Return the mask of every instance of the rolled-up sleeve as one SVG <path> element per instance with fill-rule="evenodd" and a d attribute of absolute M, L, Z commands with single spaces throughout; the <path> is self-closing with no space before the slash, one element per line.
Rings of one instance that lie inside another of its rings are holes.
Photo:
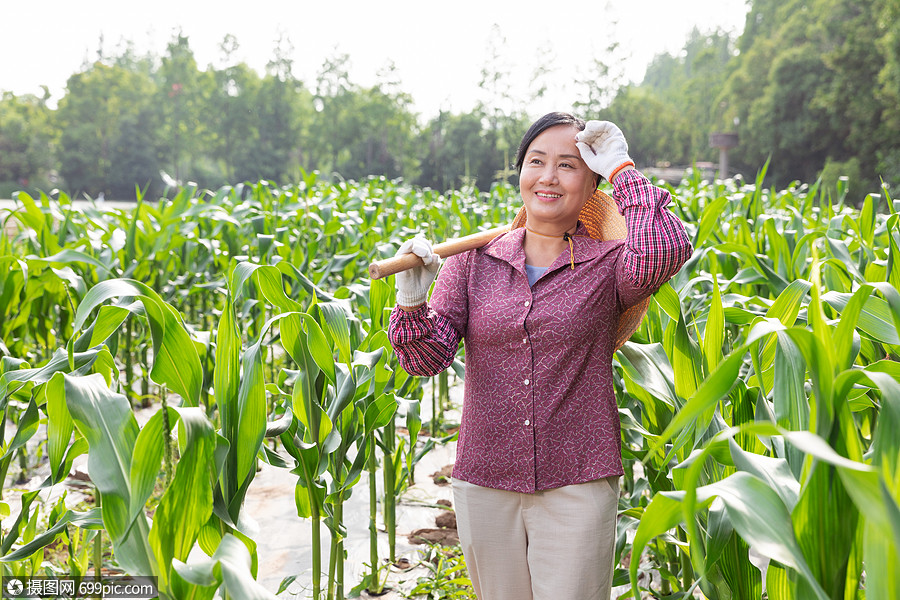
<path fill-rule="evenodd" d="M 403 369 L 412 375 L 423 376 L 433 376 L 448 368 L 452 363 L 456 354 L 461 337 L 448 320 L 425 304 L 413 311 L 405 311 L 395 306 L 391 314 L 388 332 L 389 339 Z"/>
<path fill-rule="evenodd" d="M 671 196 L 667 190 L 654 185 L 637 170 L 628 170 L 616 177 L 613 195 L 619 210 L 625 218 L 628 231 L 617 274 L 618 279 L 617 286 L 621 304 L 626 307 L 634 304 L 653 293 L 676 273 L 691 256 L 693 249 L 683 224 L 667 207 L 671 201 Z"/>
<path fill-rule="evenodd" d="M 468 253 L 449 257 L 442 266 L 430 301 L 413 311 L 405 311 L 395 306 L 391 314 L 388 331 L 389 340 L 397 355 L 402 368 L 411 374 L 419 376 L 433 376 L 448 368 L 453 362 L 465 331 L 468 315 L 467 289 Z"/>

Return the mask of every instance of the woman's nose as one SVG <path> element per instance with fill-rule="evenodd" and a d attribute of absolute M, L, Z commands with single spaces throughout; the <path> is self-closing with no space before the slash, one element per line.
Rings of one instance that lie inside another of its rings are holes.
<path fill-rule="evenodd" d="M 555 167 L 548 165 L 541 170 L 540 176 L 540 181 L 543 183 L 552 183 L 556 182 L 557 178 L 557 173 Z"/>

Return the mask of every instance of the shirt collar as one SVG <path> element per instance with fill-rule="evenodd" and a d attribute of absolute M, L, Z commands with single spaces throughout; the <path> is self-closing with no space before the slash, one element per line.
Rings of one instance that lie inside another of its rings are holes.
<path fill-rule="evenodd" d="M 519 227 L 492 240 L 485 248 L 486 254 L 506 262 L 523 273 L 525 272 L 524 238 L 525 234 L 525 227 Z M 585 262 L 600 256 L 609 250 L 609 245 L 589 237 L 586 227 L 579 221 L 574 235 L 573 246 L 575 263 Z M 570 253 L 566 250 L 548 267 L 548 272 L 562 266 L 570 265 Z"/>

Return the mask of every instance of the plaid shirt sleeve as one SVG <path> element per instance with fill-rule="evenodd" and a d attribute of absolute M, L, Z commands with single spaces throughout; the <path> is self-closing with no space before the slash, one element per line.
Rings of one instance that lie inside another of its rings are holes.
<path fill-rule="evenodd" d="M 389 339 L 399 360 L 400 366 L 410 374 L 420 376 L 434 376 L 445 370 L 452 364 L 458 349 L 461 337 L 449 320 L 424 304 L 414 311 L 405 311 L 395 306 L 391 314 L 388 332 Z"/>
<path fill-rule="evenodd" d="M 626 221 L 628 232 L 622 257 L 622 267 L 620 275 L 620 287 L 633 288 L 637 295 L 645 297 L 656 290 L 673 276 L 691 256 L 693 249 L 682 222 L 666 207 L 672 199 L 668 191 L 654 185 L 637 170 L 627 170 L 615 178 L 613 197 Z M 626 305 L 631 304 L 634 299 L 626 298 L 631 295 L 626 293 L 623 300 Z"/>

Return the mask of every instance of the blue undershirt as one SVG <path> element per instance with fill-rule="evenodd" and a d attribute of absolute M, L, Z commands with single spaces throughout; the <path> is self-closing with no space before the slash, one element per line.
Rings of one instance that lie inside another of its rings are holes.
<path fill-rule="evenodd" d="M 533 266 L 526 264 L 525 267 L 527 277 L 529 282 L 529 286 L 533 286 L 536 281 L 547 271 L 548 267 L 539 267 Z"/>

